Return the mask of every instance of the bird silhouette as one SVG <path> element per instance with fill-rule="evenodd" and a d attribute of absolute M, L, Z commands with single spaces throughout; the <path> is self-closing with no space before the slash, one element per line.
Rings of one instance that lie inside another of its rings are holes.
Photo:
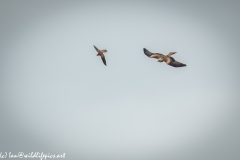
<path fill-rule="evenodd" d="M 163 62 L 163 61 L 167 63 L 165 64 L 167 64 L 174 67 L 183 67 L 187 65 L 185 64 L 184 64 L 175 60 L 173 57 L 170 57 L 174 54 L 178 52 L 171 52 L 167 55 L 164 55 L 160 53 L 153 53 L 149 51 L 145 48 L 143 48 L 143 50 L 146 56 L 148 56 L 150 58 L 154 58 L 158 59 L 158 62 Z"/>
<path fill-rule="evenodd" d="M 104 64 L 107 66 L 105 58 L 104 53 L 108 51 L 104 49 L 105 50 L 100 50 L 95 46 L 93 45 L 97 52 L 98 52 L 97 56 L 101 56 L 101 58 Z"/>

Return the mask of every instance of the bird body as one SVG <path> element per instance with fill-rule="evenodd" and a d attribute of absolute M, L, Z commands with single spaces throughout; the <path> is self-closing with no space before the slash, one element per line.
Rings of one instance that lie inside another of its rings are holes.
<path fill-rule="evenodd" d="M 98 52 L 97 56 L 101 56 L 101 58 L 104 64 L 107 66 L 104 54 L 105 53 L 108 51 L 104 49 L 105 50 L 100 50 L 95 46 L 93 45 L 97 52 Z"/>
<path fill-rule="evenodd" d="M 173 57 L 170 56 L 176 53 L 178 52 L 171 52 L 167 55 L 164 55 L 160 53 L 153 53 L 144 48 L 143 50 L 146 56 L 148 56 L 150 58 L 154 58 L 158 59 L 158 62 L 164 62 L 169 65 L 175 67 L 183 67 L 187 65 L 185 64 L 184 64 L 180 62 L 176 61 Z"/>

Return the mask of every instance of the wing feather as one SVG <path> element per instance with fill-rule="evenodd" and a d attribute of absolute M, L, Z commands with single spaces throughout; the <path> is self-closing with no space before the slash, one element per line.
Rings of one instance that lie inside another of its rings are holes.
<path fill-rule="evenodd" d="M 169 64 L 170 66 L 177 67 L 183 67 L 187 65 L 185 64 L 184 64 L 175 60 L 174 58 L 170 57 L 171 58 L 171 62 Z"/>
<path fill-rule="evenodd" d="M 152 53 L 145 48 L 143 48 L 144 54 L 149 57 L 153 55 L 153 53 Z"/>
<path fill-rule="evenodd" d="M 104 54 L 101 54 L 101 58 L 104 64 L 107 66 Z"/>
<path fill-rule="evenodd" d="M 93 45 L 97 52 L 98 51 L 100 50 L 97 48 L 97 47 Z"/>

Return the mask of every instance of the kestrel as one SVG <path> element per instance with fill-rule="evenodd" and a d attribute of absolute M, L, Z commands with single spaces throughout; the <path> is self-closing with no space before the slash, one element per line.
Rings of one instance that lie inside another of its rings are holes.
<path fill-rule="evenodd" d="M 101 58 L 104 64 L 107 66 L 104 54 L 102 54 L 108 51 L 104 49 L 105 50 L 100 50 L 95 46 L 93 45 L 97 52 L 98 52 L 97 56 L 101 56 Z"/>
<path fill-rule="evenodd" d="M 183 67 L 187 65 L 185 64 L 184 64 L 175 60 L 175 59 L 170 56 L 174 54 L 178 52 L 171 52 L 167 55 L 165 55 L 158 53 L 152 53 L 146 49 L 144 47 L 143 50 L 146 56 L 148 56 L 150 58 L 154 58 L 158 59 L 158 62 L 163 62 L 163 61 L 167 63 L 165 64 L 167 64 L 174 67 Z"/>

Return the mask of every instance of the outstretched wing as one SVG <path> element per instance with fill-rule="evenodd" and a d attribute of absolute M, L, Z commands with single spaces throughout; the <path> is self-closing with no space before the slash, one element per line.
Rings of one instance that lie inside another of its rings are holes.
<path fill-rule="evenodd" d="M 100 50 L 97 48 L 97 47 L 93 45 L 97 52 L 98 51 Z"/>
<path fill-rule="evenodd" d="M 174 54 L 178 52 L 170 52 L 167 56 L 169 57 Z"/>
<path fill-rule="evenodd" d="M 177 67 L 183 67 L 187 65 L 185 64 L 184 64 L 175 60 L 174 58 L 170 57 L 171 58 L 171 62 L 169 64 L 170 66 Z"/>
<path fill-rule="evenodd" d="M 104 54 L 102 54 L 100 55 L 103 62 L 106 66 L 107 66 Z"/>
<path fill-rule="evenodd" d="M 152 53 L 145 48 L 143 48 L 143 50 L 145 54 L 145 55 L 149 57 L 153 55 L 153 53 Z"/>
<path fill-rule="evenodd" d="M 143 49 L 143 50 L 146 56 L 148 56 L 149 58 L 153 58 L 160 59 L 158 58 L 163 57 L 165 56 L 159 53 L 153 53 L 144 48 Z"/>

